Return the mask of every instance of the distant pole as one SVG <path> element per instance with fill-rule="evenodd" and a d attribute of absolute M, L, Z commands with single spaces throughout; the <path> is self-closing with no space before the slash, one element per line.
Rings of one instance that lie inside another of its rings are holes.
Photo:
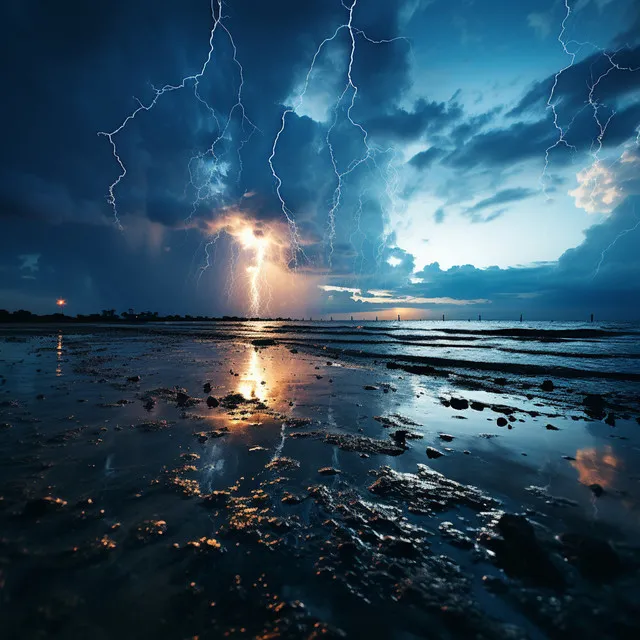
<path fill-rule="evenodd" d="M 378 320 L 378 316 L 376 316 L 375 319 L 376 323 Z"/>
<path fill-rule="evenodd" d="M 523 320 L 523 314 L 520 314 L 520 322 L 524 321 Z"/>
<path fill-rule="evenodd" d="M 595 314 L 591 313 L 590 318 L 590 322 L 593 323 L 594 321 L 594 315 Z"/>
<path fill-rule="evenodd" d="M 443 314 L 442 316 L 442 320 L 444 323 L 445 319 L 445 314 Z"/>
<path fill-rule="evenodd" d="M 330 321 L 333 321 L 333 317 L 331 315 L 330 317 Z"/>
<path fill-rule="evenodd" d="M 478 321 L 481 321 L 482 317 L 481 319 L 481 314 L 479 314 L 478 317 Z"/>
<path fill-rule="evenodd" d="M 351 321 L 353 321 L 353 316 L 351 316 Z"/>
<path fill-rule="evenodd" d="M 400 314 L 398 314 L 397 319 L 399 322 L 400 320 Z"/>

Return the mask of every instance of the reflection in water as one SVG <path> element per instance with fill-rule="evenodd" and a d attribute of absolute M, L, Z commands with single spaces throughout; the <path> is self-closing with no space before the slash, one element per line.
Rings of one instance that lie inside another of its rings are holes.
<path fill-rule="evenodd" d="M 615 455 L 611 446 L 607 445 L 601 448 L 589 448 L 579 449 L 576 453 L 576 460 L 571 462 L 572 466 L 578 471 L 579 477 L 579 482 L 586 485 L 598 484 L 604 488 L 611 487 L 614 483 L 623 466 L 621 461 Z"/>
<path fill-rule="evenodd" d="M 261 357 L 258 349 L 251 349 L 248 363 L 245 371 L 240 379 L 237 391 L 247 398 L 255 398 L 262 402 L 266 400 L 272 390 L 273 377 L 271 372 L 264 366 L 265 363 Z"/>
<path fill-rule="evenodd" d="M 57 358 L 56 377 L 62 376 L 62 368 L 63 346 L 63 336 L 62 332 L 59 332 L 57 340 L 56 352 Z"/>

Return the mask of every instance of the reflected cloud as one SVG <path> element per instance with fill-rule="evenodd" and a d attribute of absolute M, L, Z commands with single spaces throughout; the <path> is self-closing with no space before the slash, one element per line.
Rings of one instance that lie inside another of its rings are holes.
<path fill-rule="evenodd" d="M 578 449 L 576 453 L 576 460 L 571 462 L 572 466 L 577 470 L 579 475 L 578 479 L 580 483 L 587 485 L 598 484 L 604 488 L 608 488 L 614 485 L 620 472 L 622 471 L 623 465 L 622 461 L 615 455 L 611 446 L 608 445 L 600 447 Z"/>

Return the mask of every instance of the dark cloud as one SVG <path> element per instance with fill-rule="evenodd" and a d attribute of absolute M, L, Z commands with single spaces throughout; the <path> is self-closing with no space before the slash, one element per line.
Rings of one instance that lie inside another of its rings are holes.
<path fill-rule="evenodd" d="M 408 163 L 420 171 L 428 169 L 439 159 L 446 153 L 443 150 L 436 147 L 431 147 L 428 149 L 418 153 L 411 158 Z"/>
<path fill-rule="evenodd" d="M 371 135 L 390 140 L 407 142 L 419 139 L 427 132 L 438 132 L 443 128 L 463 117 L 463 108 L 456 102 L 437 102 L 420 99 L 415 102 L 412 110 L 408 111 L 402 108 L 396 108 L 383 115 L 372 118 L 367 121 L 365 126 Z"/>
<path fill-rule="evenodd" d="M 463 213 L 474 223 L 485 223 L 493 221 L 504 214 L 508 210 L 505 208 L 500 208 L 493 211 L 488 214 L 484 214 L 485 210 L 496 206 L 523 200 L 536 195 L 535 191 L 525 188 L 510 188 L 499 191 L 495 195 L 481 200 L 470 207 L 466 208 Z"/>
<path fill-rule="evenodd" d="M 495 205 L 508 203 L 525 199 L 535 195 L 536 192 L 526 188 L 511 188 L 509 189 L 505 189 L 488 198 L 482 200 L 478 202 L 471 207 L 467 209 L 467 212 L 476 212 Z"/>
<path fill-rule="evenodd" d="M 558 77 L 554 97 L 559 112 L 574 114 L 587 102 L 591 86 L 602 76 L 593 93 L 593 101 L 614 106 L 622 98 L 632 94 L 640 89 L 640 74 L 626 70 L 640 68 L 640 45 L 615 51 L 597 52 L 575 64 L 561 73 Z M 540 109 L 545 107 L 556 79 L 554 74 L 534 84 L 530 89 L 507 115 L 514 117 L 520 117 L 534 110 L 539 113 Z M 618 68 L 613 68 L 609 57 Z"/>
<path fill-rule="evenodd" d="M 443 162 L 454 168 L 461 169 L 471 169 L 481 165 L 485 165 L 497 167 L 505 166 L 534 157 L 543 157 L 545 149 L 554 144 L 557 134 L 552 123 L 544 120 L 532 123 L 518 122 L 506 128 L 493 130 L 476 135 L 466 144 L 450 153 Z"/>
<path fill-rule="evenodd" d="M 444 208 L 440 207 L 434 212 L 433 217 L 435 223 L 437 224 L 441 224 L 444 222 L 446 214 Z"/>

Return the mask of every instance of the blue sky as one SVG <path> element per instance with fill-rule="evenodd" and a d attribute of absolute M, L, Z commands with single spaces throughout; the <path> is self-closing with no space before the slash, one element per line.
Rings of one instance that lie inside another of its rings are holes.
<path fill-rule="evenodd" d="M 9 124 L 0 155 L 0 307 L 49 311 L 57 296 L 68 298 L 70 313 L 109 308 L 215 315 L 248 312 L 254 286 L 262 315 L 393 315 L 399 308 L 419 317 L 512 317 L 584 319 L 592 310 L 601 318 L 640 319 L 640 265 L 636 256 L 640 233 L 640 9 L 634 0 L 404 0 L 392 3 L 380 0 L 226 1 L 220 14 L 217 0 L 140 0 L 112 7 L 67 0 L 55 8 L 42 0 L 3 3 L 4 122 Z M 109 140 L 128 172 L 114 187 L 117 220 L 108 193 L 121 171 Z"/>

